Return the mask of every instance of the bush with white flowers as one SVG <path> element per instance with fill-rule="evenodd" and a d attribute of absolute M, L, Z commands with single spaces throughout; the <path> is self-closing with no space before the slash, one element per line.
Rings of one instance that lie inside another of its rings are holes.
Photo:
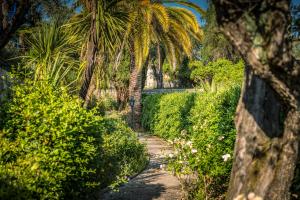
<path fill-rule="evenodd" d="M 240 93 L 240 86 L 231 86 L 214 93 L 206 93 L 198 94 L 188 101 L 183 99 L 194 95 L 182 94 L 180 99 L 180 94 L 172 94 L 160 95 L 160 100 L 168 100 L 168 102 L 173 102 L 176 112 L 172 112 L 170 104 L 165 104 L 158 101 L 158 106 L 155 106 L 155 113 L 152 115 L 157 117 L 150 121 L 155 122 L 148 127 L 155 127 L 151 131 L 158 130 L 156 126 L 160 124 L 161 131 L 157 134 L 167 139 L 170 144 L 174 147 L 174 153 L 168 156 L 168 169 L 180 177 L 193 177 L 193 184 L 189 183 L 188 192 L 190 199 L 223 199 L 227 189 L 232 163 L 233 150 L 236 132 L 234 124 L 234 116 Z M 180 109 L 185 107 L 184 102 L 187 102 L 190 108 L 184 112 L 178 112 Z M 180 116 L 186 120 L 180 122 Z M 179 124 L 184 122 L 184 126 L 178 126 Z"/>

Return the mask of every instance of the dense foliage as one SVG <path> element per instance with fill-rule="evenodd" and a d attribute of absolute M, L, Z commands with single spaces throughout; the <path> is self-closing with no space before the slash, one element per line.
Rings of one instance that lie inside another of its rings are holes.
<path fill-rule="evenodd" d="M 193 154 L 185 160 L 183 164 L 179 165 L 176 164 L 181 163 L 177 160 L 173 163 L 179 174 L 186 167 L 191 171 L 195 170 L 199 176 L 199 180 L 198 184 L 206 187 L 198 187 L 194 198 L 201 199 L 207 197 L 210 199 L 214 199 L 226 192 L 232 165 L 231 158 L 232 157 L 236 133 L 234 122 L 235 111 L 240 94 L 240 86 L 234 86 L 227 89 L 219 91 L 213 94 L 208 93 L 200 95 L 198 97 L 195 101 L 195 105 L 191 111 L 189 119 L 191 123 L 190 129 L 188 131 L 191 135 L 189 138 L 192 142 L 190 149 Z M 196 149 L 197 153 L 193 153 L 193 149 Z M 184 158 L 182 154 L 180 159 Z M 189 162 L 186 165 L 185 161 Z"/>
<path fill-rule="evenodd" d="M 202 47 L 200 51 L 201 59 L 204 63 L 209 63 L 207 62 L 218 60 L 216 59 L 224 58 L 228 59 L 232 61 L 237 61 L 240 57 L 240 56 L 220 30 L 217 24 L 216 16 L 216 12 L 214 7 L 210 0 L 209 5 L 205 15 L 205 18 L 206 24 L 203 29 L 204 35 L 203 39 L 201 43 Z"/>
<path fill-rule="evenodd" d="M 232 164 L 231 159 L 236 133 L 233 120 L 240 92 L 240 86 L 232 86 L 218 91 L 214 93 L 204 93 L 198 94 L 180 93 L 160 95 L 151 95 L 144 98 L 143 120 L 145 128 L 158 135 L 169 140 L 175 149 L 175 154 L 170 154 L 169 163 L 169 168 L 180 177 L 185 176 L 189 176 L 192 181 L 186 183 L 188 192 L 191 199 L 214 199 L 223 198 L 226 191 Z"/>
<path fill-rule="evenodd" d="M 189 64 L 190 69 L 192 70 L 191 75 L 191 79 L 197 84 L 195 85 L 200 85 L 204 83 L 202 82 L 207 82 L 211 83 L 213 81 L 219 86 L 224 85 L 228 86 L 230 84 L 241 84 L 243 79 L 243 74 L 244 64 L 242 60 L 236 63 L 233 63 L 232 61 L 225 59 L 218 59 L 218 60 L 210 62 L 209 63 L 205 65 L 200 61 L 194 61 Z"/>
<path fill-rule="evenodd" d="M 142 122 L 145 128 L 149 128 L 150 131 L 165 139 L 170 138 L 174 139 L 179 136 L 182 130 L 186 129 L 189 123 L 187 117 L 188 114 L 193 104 L 195 95 L 191 93 L 174 93 L 167 95 L 151 95 L 145 98 L 143 102 L 143 111 Z"/>
<path fill-rule="evenodd" d="M 81 107 L 81 101 L 69 96 L 63 89 L 57 90 L 45 83 L 39 82 L 27 82 L 13 88 L 10 101 L 2 102 L 1 111 L 0 147 L 0 199 L 91 199 L 100 188 L 124 182 L 127 177 L 140 170 L 146 163 L 143 145 L 139 144 L 135 135 L 121 122 L 96 116 L 94 111 L 87 111 Z"/>

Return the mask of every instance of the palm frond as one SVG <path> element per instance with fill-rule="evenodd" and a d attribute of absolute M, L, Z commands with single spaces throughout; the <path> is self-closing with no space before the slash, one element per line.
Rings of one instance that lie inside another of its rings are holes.
<path fill-rule="evenodd" d="M 69 29 L 65 26 L 60 26 L 55 22 L 48 24 L 44 24 L 39 27 L 32 29 L 30 36 L 25 39 L 27 44 L 31 46 L 30 51 L 23 57 L 24 63 L 26 68 L 32 69 L 34 72 L 34 80 L 48 80 L 51 84 L 56 85 L 67 85 L 77 79 L 77 71 L 79 74 L 80 68 L 80 64 L 78 59 L 77 61 L 75 57 L 79 51 L 78 47 L 81 42 L 80 37 L 71 29 Z M 70 71 L 76 72 L 75 74 L 71 75 Z"/>

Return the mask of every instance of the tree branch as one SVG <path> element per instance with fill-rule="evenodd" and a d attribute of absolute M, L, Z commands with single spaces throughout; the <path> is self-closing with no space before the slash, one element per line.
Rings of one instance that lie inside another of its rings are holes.
<path fill-rule="evenodd" d="M 1 26 L 2 31 L 0 33 L 0 49 L 4 48 L 4 47 L 8 42 L 16 31 L 25 21 L 25 16 L 28 11 L 30 7 L 30 3 L 29 0 L 21 0 L 17 2 L 15 1 L 13 2 L 18 4 L 17 5 L 16 12 L 12 18 L 11 22 L 7 22 L 7 26 L 3 26 L 3 23 L 1 24 L 2 28 Z M 2 3 L 1 7 L 4 4 L 6 4 L 6 1 L 1 1 Z M 4 16 L 3 13 L 5 11 L 1 10 L 2 11 L 1 15 Z"/>

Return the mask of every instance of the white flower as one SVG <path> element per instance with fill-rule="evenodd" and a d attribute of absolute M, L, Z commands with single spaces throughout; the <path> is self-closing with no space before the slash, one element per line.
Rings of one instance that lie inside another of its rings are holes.
<path fill-rule="evenodd" d="M 222 157 L 224 161 L 224 162 L 228 161 L 231 156 L 229 155 L 231 154 L 226 154 L 222 156 Z"/>
<path fill-rule="evenodd" d="M 194 153 L 192 154 L 197 153 L 197 149 L 192 149 L 191 152 Z"/>
<path fill-rule="evenodd" d="M 222 136 L 221 136 L 217 139 L 220 141 L 221 141 L 226 137 Z"/>
<path fill-rule="evenodd" d="M 169 155 L 170 158 L 173 158 L 174 156 L 171 152 Z"/>
<path fill-rule="evenodd" d="M 161 164 L 160 167 L 160 169 L 163 169 L 165 166 L 165 164 Z"/>
<path fill-rule="evenodd" d="M 189 140 L 186 144 L 191 147 L 192 146 L 192 142 L 190 141 Z"/>

